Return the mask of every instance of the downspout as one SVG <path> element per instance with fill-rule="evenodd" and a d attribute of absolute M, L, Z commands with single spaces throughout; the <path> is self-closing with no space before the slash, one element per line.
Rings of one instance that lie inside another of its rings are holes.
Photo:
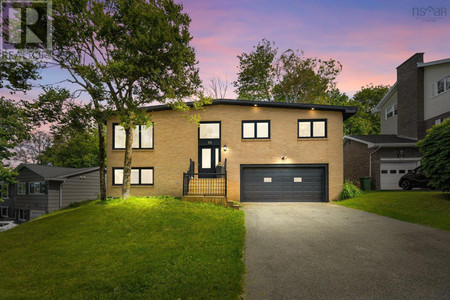
<path fill-rule="evenodd" d="M 369 158 L 369 177 L 371 177 L 372 165 L 372 157 L 374 153 L 378 151 L 381 147 L 381 145 L 379 145 L 377 149 L 370 153 Z"/>
<path fill-rule="evenodd" d="M 62 209 L 62 187 L 65 181 L 62 181 L 59 187 L 59 209 Z"/>

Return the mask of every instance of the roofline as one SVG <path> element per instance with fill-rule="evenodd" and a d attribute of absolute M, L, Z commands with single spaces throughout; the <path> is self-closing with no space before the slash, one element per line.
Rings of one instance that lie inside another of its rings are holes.
<path fill-rule="evenodd" d="M 369 149 L 370 148 L 379 147 L 383 148 L 402 147 L 416 147 L 416 143 L 373 143 L 363 140 L 356 138 L 350 136 L 344 135 L 344 140 L 346 139 L 356 141 L 367 145 Z"/>
<path fill-rule="evenodd" d="M 233 99 L 214 99 L 210 105 L 231 105 L 248 106 L 271 107 L 277 108 L 298 109 L 320 110 L 329 111 L 338 111 L 342 112 L 345 120 L 357 113 L 358 108 L 351 106 L 343 106 L 325 105 L 317 104 L 295 103 L 276 102 L 268 101 L 237 100 Z M 152 111 L 157 111 L 168 110 L 172 109 L 167 103 L 162 105 L 158 105 L 143 107 L 145 109 L 149 112 Z M 192 108 L 194 102 L 187 102 L 186 104 Z"/>
<path fill-rule="evenodd" d="M 386 94 L 377 105 L 373 110 L 372 108 L 372 114 L 380 112 L 381 105 L 382 106 L 383 106 L 389 97 L 394 93 L 394 88 L 396 91 L 397 86 L 397 82 L 394 83 L 394 84 L 389 90 Z"/>
<path fill-rule="evenodd" d="M 74 173 L 64 175 L 55 177 L 45 177 L 40 174 L 37 173 L 33 170 L 27 167 L 27 165 L 28 164 L 22 163 L 18 165 L 14 170 L 18 172 L 19 171 L 23 168 L 25 167 L 29 170 L 40 176 L 44 178 L 44 180 L 62 180 L 62 179 L 78 175 L 88 173 L 99 170 L 101 168 L 99 167 L 94 167 L 86 170 L 74 172 Z"/>
<path fill-rule="evenodd" d="M 429 62 L 423 63 L 425 62 L 419 63 L 417 63 L 417 68 L 430 66 L 441 64 L 448 63 L 450 63 L 450 58 L 445 58 L 447 59 L 443 59 Z"/>

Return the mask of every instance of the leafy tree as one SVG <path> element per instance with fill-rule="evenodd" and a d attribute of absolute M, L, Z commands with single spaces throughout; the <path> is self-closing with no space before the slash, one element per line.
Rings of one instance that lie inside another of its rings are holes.
<path fill-rule="evenodd" d="M 275 72 L 274 61 L 278 51 L 273 42 L 264 39 L 255 46 L 253 51 L 249 53 L 243 53 L 237 56 L 240 62 L 239 63 L 238 79 L 232 83 L 236 90 L 239 99 L 252 100 L 273 100 L 273 90 L 275 83 Z"/>
<path fill-rule="evenodd" d="M 50 164 L 54 166 L 78 168 L 93 167 L 98 166 L 99 149 L 98 144 L 98 136 L 95 127 L 87 130 L 71 130 L 70 135 L 63 131 L 53 135 L 52 146 L 46 148 L 46 149 L 39 158 L 43 164 Z"/>
<path fill-rule="evenodd" d="M 7 182 L 14 182 L 14 177 L 17 175 L 10 166 L 8 162 L 10 158 L 14 156 L 14 152 L 13 149 L 21 142 L 29 137 L 29 133 L 32 127 L 32 124 L 26 113 L 25 109 L 18 103 L 6 99 L 2 97 L 0 100 L 0 163 L 1 161 L 0 170 L 0 180 Z"/>
<path fill-rule="evenodd" d="M 358 113 L 344 122 L 344 133 L 348 135 L 375 135 L 380 133 L 380 116 L 377 114 L 373 114 L 372 111 L 388 91 L 390 86 L 380 85 L 374 86 L 372 84 L 362 87 L 354 96 L 352 100 L 347 104 L 358 107 Z"/>
<path fill-rule="evenodd" d="M 192 38 L 189 32 L 190 17 L 182 12 L 182 5 L 176 4 L 171 0 L 154 0 L 148 1 L 126 0 L 87 0 L 54 0 L 53 5 L 55 10 L 53 39 L 54 43 L 54 58 L 61 67 L 69 71 L 72 76 L 71 82 L 76 83 L 89 93 L 94 100 L 95 108 L 104 100 L 117 114 L 126 134 L 126 148 L 124 158 L 124 175 L 122 193 L 123 199 L 130 195 L 131 173 L 131 162 L 133 130 L 137 124 L 146 124 L 150 122 L 145 112 L 141 107 L 154 101 L 169 102 L 176 108 L 186 109 L 186 105 L 181 100 L 196 93 L 200 83 L 194 49 L 189 44 Z M 100 118 L 103 114 L 97 110 L 96 116 Z M 101 130 L 100 121 L 96 119 L 99 131 Z M 101 135 L 98 143 L 102 144 Z"/>
<path fill-rule="evenodd" d="M 35 80 L 40 78 L 39 74 L 39 70 L 42 65 L 37 63 L 29 62 L 0 61 L 0 88 L 6 88 L 14 92 L 17 91 L 28 91 L 31 87 L 30 80 Z"/>
<path fill-rule="evenodd" d="M 429 185 L 445 192 L 450 192 L 450 121 L 449 119 L 442 123 L 443 124 L 433 126 L 428 132 L 425 138 L 417 143 L 417 146 L 422 154 L 423 155 L 421 163 L 422 168 L 426 175 L 430 180 Z"/>
<path fill-rule="evenodd" d="M 335 86 L 335 80 L 337 76 L 342 70 L 342 66 L 339 62 L 332 59 L 328 61 L 316 58 L 306 58 L 302 51 L 296 51 L 289 49 L 285 51 L 278 56 L 278 48 L 276 48 L 274 43 L 264 39 L 249 53 L 244 53 L 238 56 L 239 60 L 239 64 L 238 79 L 233 84 L 240 99 L 274 101 L 296 103 L 300 102 L 305 103 L 324 103 L 329 92 L 333 90 Z"/>
<path fill-rule="evenodd" d="M 22 142 L 14 148 L 15 153 L 14 160 L 22 163 L 33 164 L 44 164 L 41 160 L 41 156 L 45 150 L 51 146 L 51 137 L 49 134 L 42 131 L 37 131 L 30 134 L 30 138 Z"/>

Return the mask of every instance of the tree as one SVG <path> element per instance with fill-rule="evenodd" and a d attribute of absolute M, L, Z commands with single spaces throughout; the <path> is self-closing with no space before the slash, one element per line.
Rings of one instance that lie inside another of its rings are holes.
<path fill-rule="evenodd" d="M 40 64 L 27 61 L 23 62 L 5 61 L 0 61 L 0 88 L 6 88 L 14 92 L 17 91 L 28 91 L 31 87 L 30 80 L 34 80 L 39 79 L 39 69 L 43 66 Z"/>
<path fill-rule="evenodd" d="M 72 130 L 70 134 L 64 134 L 60 133 L 53 135 L 52 146 L 46 149 L 39 158 L 43 164 L 50 164 L 54 166 L 63 167 L 82 168 L 98 166 L 99 149 L 98 144 L 98 136 L 95 127 L 87 130 Z"/>
<path fill-rule="evenodd" d="M 208 88 L 208 92 L 207 92 L 209 96 L 215 99 L 225 99 L 228 87 L 228 80 L 223 81 L 218 77 L 214 77 L 216 78 L 211 78 L 210 81 Z"/>
<path fill-rule="evenodd" d="M 30 134 L 30 138 L 22 142 L 17 146 L 13 149 L 16 153 L 13 158 L 14 160 L 23 163 L 30 164 L 43 164 L 41 157 L 45 150 L 49 148 L 52 144 L 50 135 L 42 131 L 37 131 Z"/>
<path fill-rule="evenodd" d="M 429 129 L 425 138 L 417 143 L 417 146 L 422 154 L 421 166 L 427 177 L 431 179 L 428 185 L 445 192 L 450 192 L 450 118 L 440 125 L 436 125 Z"/>
<path fill-rule="evenodd" d="M 239 60 L 239 64 L 238 79 L 233 84 L 240 99 L 274 101 L 296 103 L 324 103 L 328 93 L 334 89 L 336 76 L 342 71 L 342 66 L 339 62 L 332 59 L 328 61 L 316 58 L 306 58 L 302 51 L 288 49 L 278 56 L 278 48 L 275 47 L 275 43 L 263 39 L 250 53 L 244 53 L 238 56 Z"/>
<path fill-rule="evenodd" d="M 7 182 L 14 182 L 14 178 L 17 174 L 12 169 L 7 161 L 15 155 L 13 149 L 21 142 L 29 137 L 29 133 L 32 127 L 32 123 L 27 116 L 24 108 L 19 104 L 1 97 L 0 100 L 0 159 L 1 163 L 0 168 L 0 180 Z"/>
<path fill-rule="evenodd" d="M 390 88 L 390 86 L 380 85 L 374 86 L 371 84 L 361 87 L 361 90 L 356 93 L 351 101 L 348 102 L 349 105 L 358 107 L 358 113 L 344 122 L 344 133 L 348 135 L 375 135 L 380 133 L 380 116 L 371 112 L 381 100 Z"/>
<path fill-rule="evenodd" d="M 189 44 L 192 38 L 189 32 L 190 17 L 182 12 L 183 6 L 170 0 L 154 0 L 148 1 L 126 0 L 87 0 L 57 0 L 52 3 L 54 8 L 53 55 L 55 61 L 72 75 L 71 82 L 77 84 L 90 94 L 96 109 L 103 100 L 115 110 L 126 135 L 126 148 L 124 158 L 124 170 L 122 194 L 124 199 L 130 196 L 133 130 L 137 124 L 151 124 L 149 118 L 141 107 L 154 101 L 172 104 L 174 108 L 186 109 L 186 104 L 181 100 L 196 93 L 201 83 L 198 74 L 197 63 L 194 50 Z M 94 115 L 99 118 L 103 115 L 99 108 Z M 98 130 L 102 130 L 100 124 L 103 120 L 97 120 Z M 99 132 L 99 143 L 102 144 L 103 137 Z"/>
<path fill-rule="evenodd" d="M 254 51 L 247 53 L 243 53 L 237 56 L 239 60 L 239 64 L 238 79 L 232 83 L 236 90 L 239 99 L 252 100 L 272 100 L 273 96 L 272 92 L 275 84 L 275 73 L 274 60 L 277 54 L 278 50 L 273 42 L 264 39 L 258 43 L 258 45 L 253 47 Z"/>

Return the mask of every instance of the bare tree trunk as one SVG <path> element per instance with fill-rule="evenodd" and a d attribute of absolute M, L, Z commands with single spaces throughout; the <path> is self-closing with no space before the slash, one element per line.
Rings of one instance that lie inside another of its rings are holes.
<path fill-rule="evenodd" d="M 106 199 L 106 186 L 105 155 L 105 147 L 104 134 L 104 130 L 103 123 L 101 122 L 97 122 L 98 131 L 99 145 L 99 156 L 100 178 L 100 197 L 101 201 L 105 201 Z"/>
<path fill-rule="evenodd" d="M 129 128 L 125 128 L 126 140 L 125 148 L 124 163 L 123 174 L 122 197 L 124 199 L 126 199 L 130 197 L 131 180 L 131 169 L 132 155 L 133 133 L 133 129 L 131 125 Z"/>

